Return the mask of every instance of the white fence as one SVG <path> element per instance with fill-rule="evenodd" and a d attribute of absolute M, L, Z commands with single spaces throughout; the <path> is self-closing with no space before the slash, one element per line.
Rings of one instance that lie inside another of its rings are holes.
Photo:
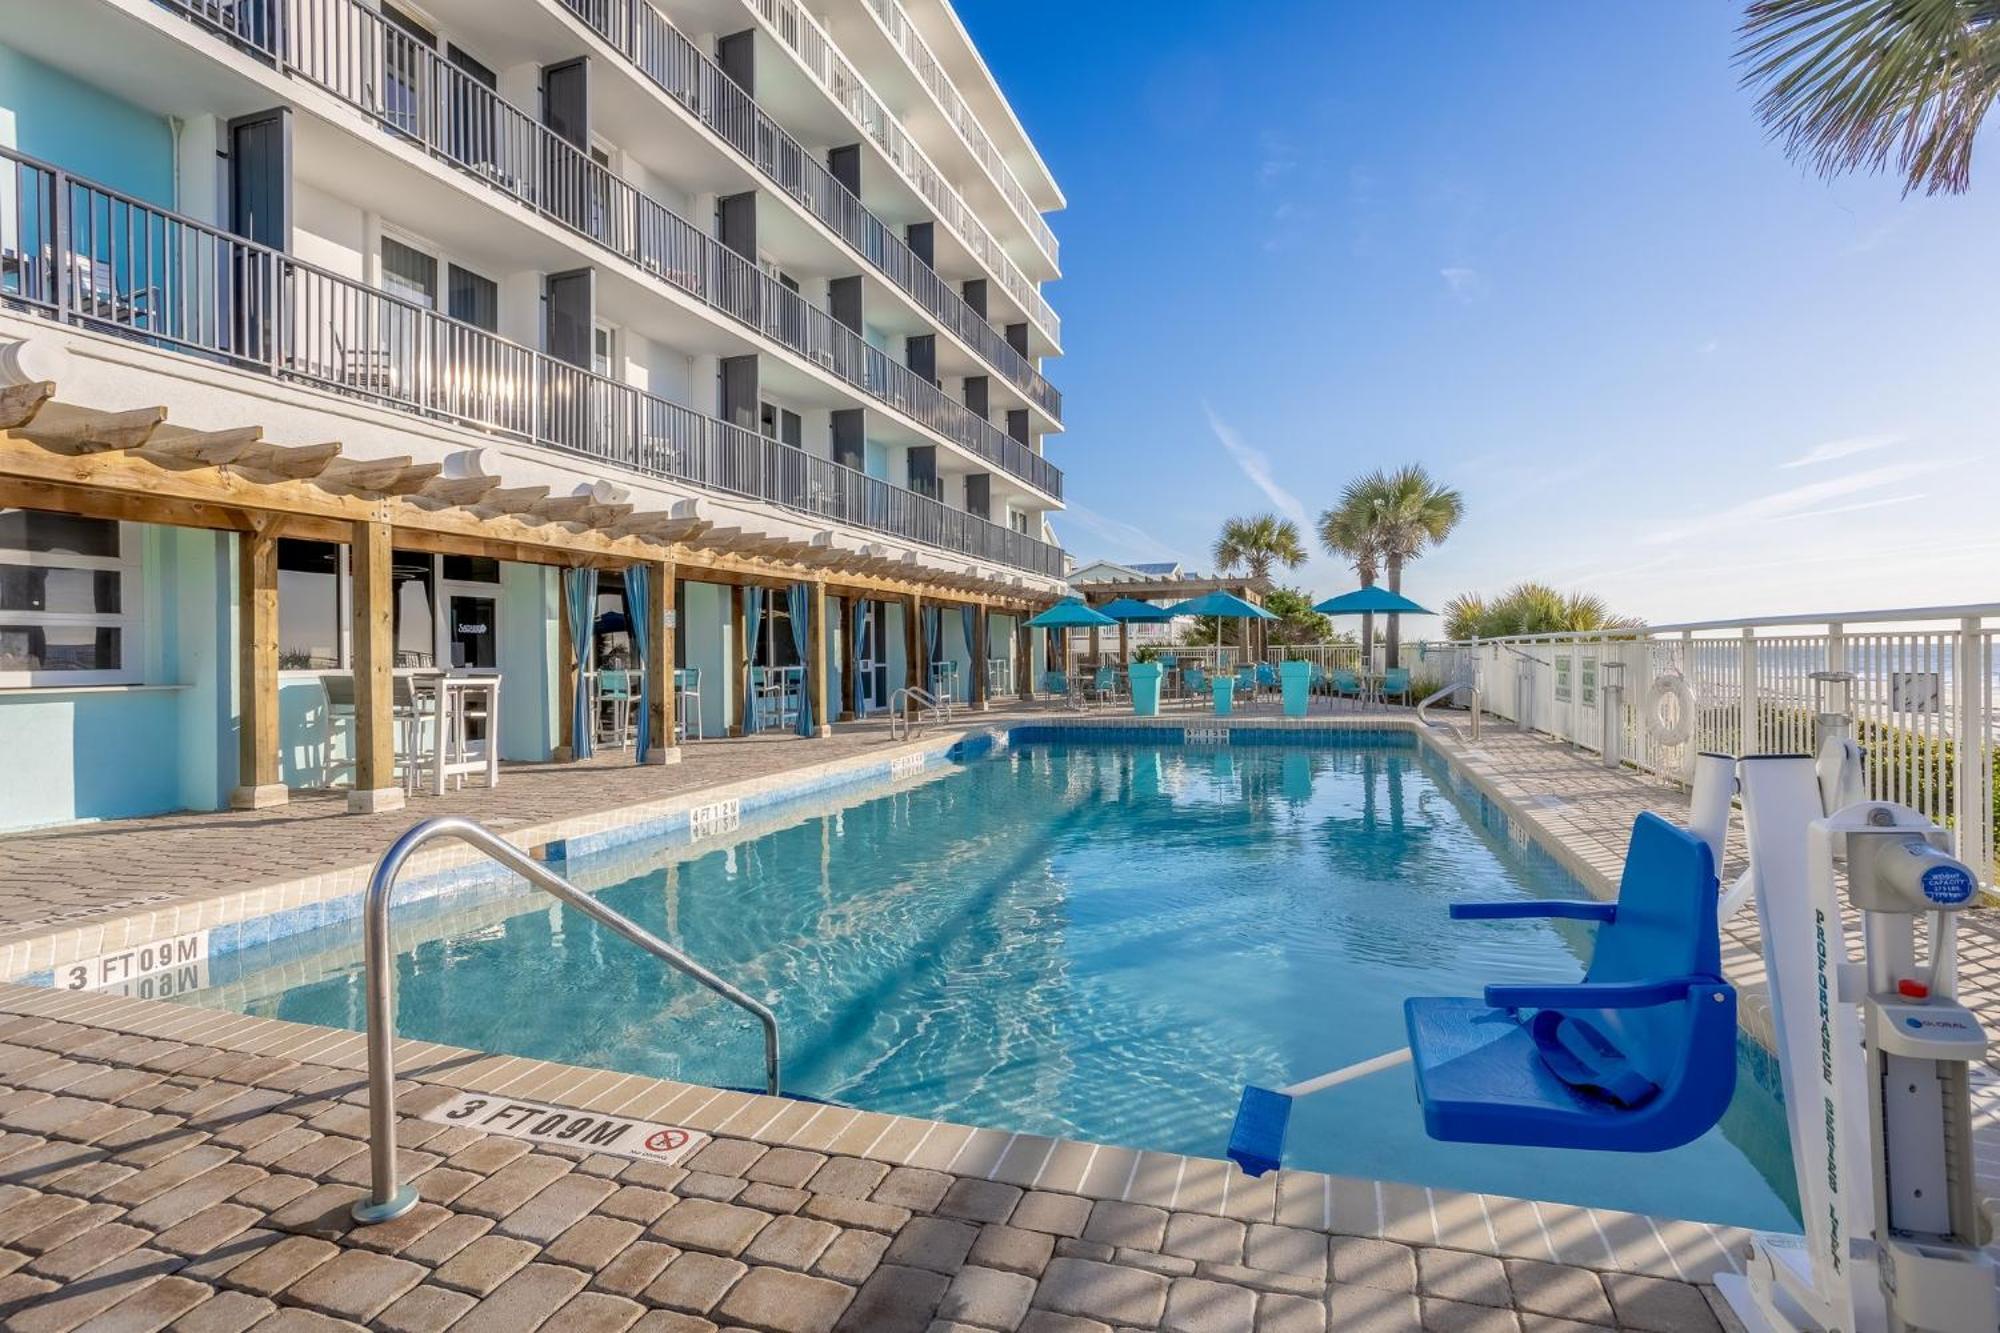
<path fill-rule="evenodd" d="M 1991 883 L 1994 866 L 1995 635 L 2000 606 L 1974 606 L 1756 619 L 1426 646 L 1426 655 L 1448 680 L 1468 665 L 1477 667 L 1484 711 L 1599 754 L 1610 737 L 1622 761 L 1675 781 L 1687 780 L 1696 753 L 1812 753 L 1816 748 L 1816 672 L 1852 672 L 1848 705 L 1866 760 L 1870 796 L 1909 805 L 1956 830 L 1959 855 Z M 1694 699 L 1694 734 L 1683 744 L 1664 745 L 1650 721 L 1661 682 L 1678 672 Z"/>

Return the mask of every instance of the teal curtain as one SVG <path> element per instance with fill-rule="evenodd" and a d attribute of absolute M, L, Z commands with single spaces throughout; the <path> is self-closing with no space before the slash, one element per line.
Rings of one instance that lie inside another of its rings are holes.
<path fill-rule="evenodd" d="M 925 660 L 919 664 L 920 669 L 917 674 L 919 687 L 927 691 L 932 689 L 931 668 L 942 659 L 942 619 L 941 608 L 933 605 L 926 605 L 922 608 L 921 628 Z"/>
<path fill-rule="evenodd" d="M 767 590 L 760 586 L 751 585 L 744 588 L 745 612 L 745 631 L 747 638 L 747 657 L 751 664 L 751 681 L 753 685 L 756 678 L 757 646 L 761 640 L 761 630 Z M 742 732 L 745 736 L 756 734 L 760 729 L 756 695 L 753 687 L 747 690 L 742 703 Z"/>
<path fill-rule="evenodd" d="M 976 607 L 968 605 L 960 608 L 962 629 L 968 655 L 968 675 L 964 682 L 965 694 L 964 701 L 970 705 L 973 697 L 973 682 L 976 677 L 973 673 L 984 673 L 986 652 L 984 646 L 975 642 L 977 615 Z"/>
<path fill-rule="evenodd" d="M 801 695 L 795 732 L 799 737 L 815 736 L 815 719 L 812 707 L 813 682 L 809 645 L 811 585 L 804 583 L 794 583 L 787 588 L 788 609 L 794 646 L 801 666 Z"/>
<path fill-rule="evenodd" d="M 644 764 L 651 744 L 651 679 L 651 653 L 655 650 L 652 620 L 652 602 L 649 567 L 635 564 L 627 569 L 625 575 L 625 599 L 628 622 L 640 671 L 640 686 L 637 705 L 639 710 L 636 726 L 635 762 Z"/>
<path fill-rule="evenodd" d="M 861 669 L 859 664 L 868 650 L 868 627 L 871 602 L 864 598 L 856 598 L 851 602 L 850 613 L 852 640 L 854 645 L 853 654 L 857 664 L 857 673 Z M 858 714 L 859 690 L 860 683 L 858 679 L 848 685 L 857 703 Z"/>
<path fill-rule="evenodd" d="M 598 580 L 596 569 L 571 568 L 564 571 L 564 602 L 575 661 L 567 666 L 573 676 L 573 696 L 571 726 L 571 755 L 576 760 L 589 759 L 594 753 L 594 723 L 588 677 Z"/>

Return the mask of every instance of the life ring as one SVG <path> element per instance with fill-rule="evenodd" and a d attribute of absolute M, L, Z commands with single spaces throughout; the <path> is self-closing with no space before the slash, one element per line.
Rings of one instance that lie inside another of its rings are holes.
<path fill-rule="evenodd" d="M 1647 734 L 1657 744 L 1668 747 L 1683 745 L 1691 739 L 1695 728 L 1695 703 L 1693 694 L 1685 678 L 1677 671 L 1670 671 L 1657 676 L 1650 688 L 1645 716 Z"/>

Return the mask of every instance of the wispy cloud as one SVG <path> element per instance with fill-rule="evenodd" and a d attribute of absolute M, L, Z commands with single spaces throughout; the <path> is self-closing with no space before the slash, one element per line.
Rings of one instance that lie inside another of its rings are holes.
<path fill-rule="evenodd" d="M 1837 515 L 1854 513 L 1915 502 L 1928 498 L 1925 492 L 1914 492 L 1895 496 L 1858 501 L 1783 515 L 1784 522 L 1805 519 L 1814 519 Z"/>
<path fill-rule="evenodd" d="M 1825 442 L 1780 465 L 1784 468 L 1798 468 L 1818 465 L 1881 449 L 1901 442 L 1905 437 L 1899 433 L 1884 433 L 1843 438 Z"/>
<path fill-rule="evenodd" d="M 1746 525 L 1794 517 L 1817 516 L 1807 511 L 1832 512 L 1823 509 L 1827 502 L 1899 484 L 1947 466 L 1942 460 L 1887 465 L 1797 486 L 1707 513 L 1687 522 L 1661 528 L 1638 538 L 1642 545 L 1663 545 L 1715 534 Z"/>
<path fill-rule="evenodd" d="M 1178 559 L 1183 554 L 1143 529 L 1090 508 L 1071 502 L 1056 519 L 1058 523 L 1069 523 L 1089 533 L 1104 545 L 1103 557 L 1114 559 Z"/>
<path fill-rule="evenodd" d="M 1241 473 L 1267 497 L 1282 514 L 1298 523 L 1302 529 L 1311 527 L 1302 501 L 1277 482 L 1268 456 L 1241 438 L 1234 428 L 1220 418 L 1211 405 L 1204 402 L 1203 409 L 1211 429 L 1220 444 Z"/>
<path fill-rule="evenodd" d="M 1464 266 L 1449 266 L 1439 270 L 1440 276 L 1445 283 L 1450 294 L 1463 303 L 1470 304 L 1484 295 L 1486 286 L 1484 279 L 1477 270 Z"/>
<path fill-rule="evenodd" d="M 1259 137 L 1260 150 L 1256 173 L 1258 185 L 1270 185 L 1293 173 L 1299 165 L 1296 149 L 1287 136 L 1266 129 Z"/>

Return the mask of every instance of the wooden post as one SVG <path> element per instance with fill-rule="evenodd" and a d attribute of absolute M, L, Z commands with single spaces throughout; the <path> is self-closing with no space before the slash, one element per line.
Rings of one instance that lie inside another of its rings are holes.
<path fill-rule="evenodd" d="M 1090 627 L 1088 639 L 1091 664 L 1093 668 L 1101 661 L 1101 632 L 1100 627 L 1094 625 Z"/>
<path fill-rule="evenodd" d="M 731 587 L 731 626 L 732 678 L 735 704 L 734 721 L 728 726 L 728 735 L 740 737 L 744 734 L 744 722 L 754 704 L 750 691 L 751 645 L 748 638 L 746 588 L 741 584 Z"/>
<path fill-rule="evenodd" d="M 553 758 L 558 763 L 572 762 L 575 757 L 573 726 L 576 678 L 575 673 L 576 646 L 573 642 L 568 613 L 568 600 L 564 568 L 555 570 L 557 590 L 558 649 L 556 657 L 558 732 Z"/>
<path fill-rule="evenodd" d="M 259 524 L 257 530 L 238 535 L 238 666 L 239 758 L 238 784 L 231 793 L 230 804 L 233 809 L 265 809 L 288 803 L 288 793 L 280 772 L 278 729 L 278 644 L 277 543 L 267 524 Z"/>
<path fill-rule="evenodd" d="M 854 609 L 863 599 L 851 598 L 845 601 L 842 611 L 846 623 L 841 626 L 842 704 L 839 721 L 851 721 L 858 715 L 860 682 L 854 628 Z"/>
<path fill-rule="evenodd" d="M 678 617 L 676 604 L 675 565 L 668 561 L 649 562 L 649 575 L 653 588 L 648 659 L 645 666 L 650 704 L 650 746 L 642 762 L 661 765 L 679 762 L 682 754 L 675 735 L 678 701 L 674 684 Z"/>
<path fill-rule="evenodd" d="M 906 670 L 906 687 L 912 689 L 927 688 L 922 678 L 922 642 L 921 623 L 922 599 L 921 594 L 912 593 L 908 599 L 904 627 Z"/>
<path fill-rule="evenodd" d="M 1119 650 L 1121 665 L 1130 665 L 1129 623 L 1121 620 L 1118 627 L 1119 635 Z"/>
<path fill-rule="evenodd" d="M 1033 678 L 1032 637 L 1033 632 L 1027 625 L 1028 617 L 1024 614 L 1017 614 L 1015 624 L 1015 674 L 1016 692 L 1021 700 L 1031 700 L 1037 683 Z"/>
<path fill-rule="evenodd" d="M 360 813 L 392 811 L 404 806 L 404 793 L 394 777 L 395 739 L 393 712 L 393 621 L 391 567 L 392 527 L 381 519 L 364 519 L 352 524 L 352 649 L 356 725 L 354 742 L 355 778 L 348 796 L 348 810 Z"/>
<path fill-rule="evenodd" d="M 985 711 L 989 708 L 987 673 L 989 636 L 986 608 L 983 604 L 975 607 L 974 618 L 973 643 L 968 645 L 972 675 L 969 690 L 970 707 L 978 711 Z"/>
<path fill-rule="evenodd" d="M 829 668 L 832 659 L 829 639 L 834 629 L 829 616 L 830 605 L 825 581 L 816 579 L 812 584 L 809 598 L 810 610 L 809 645 L 811 656 L 808 672 L 816 733 L 823 738 L 831 736 L 830 714 L 832 705 L 832 695 Z"/>

